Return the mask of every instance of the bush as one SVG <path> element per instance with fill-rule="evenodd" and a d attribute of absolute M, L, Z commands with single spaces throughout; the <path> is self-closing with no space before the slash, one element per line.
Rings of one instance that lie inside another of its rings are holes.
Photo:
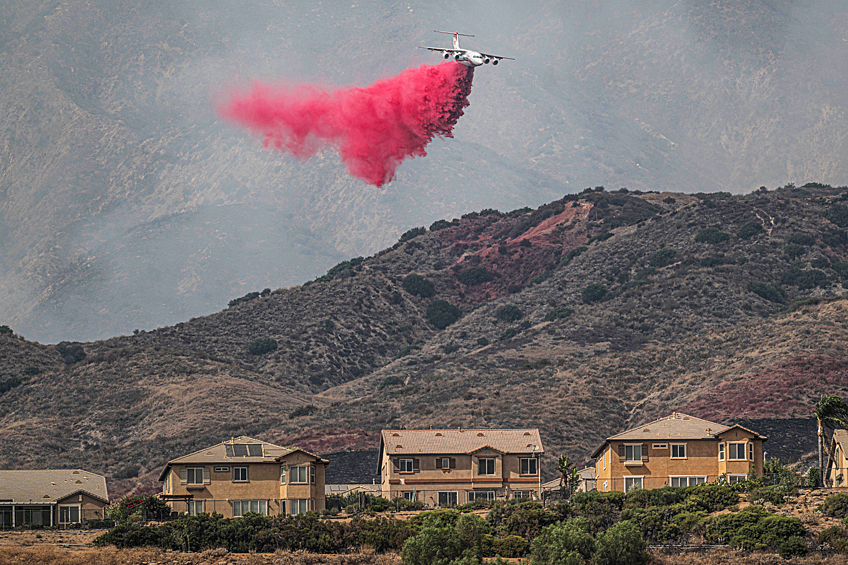
<path fill-rule="evenodd" d="M 560 264 L 564 266 L 569 264 L 572 260 L 588 250 L 588 247 L 584 246 L 573 248 L 566 253 L 560 260 Z"/>
<path fill-rule="evenodd" d="M 495 318 L 502 321 L 511 322 L 517 321 L 523 317 L 522 311 L 516 305 L 505 305 L 496 309 L 495 314 Z"/>
<path fill-rule="evenodd" d="M 122 468 L 114 473 L 112 477 L 113 479 L 118 480 L 137 477 L 139 473 L 140 469 L 140 465 L 136 464 L 132 464 Z"/>
<path fill-rule="evenodd" d="M 442 330 L 457 321 L 461 315 L 460 309 L 444 300 L 436 300 L 428 306 L 426 316 L 429 322 L 438 329 Z"/>
<path fill-rule="evenodd" d="M 836 526 L 832 526 L 819 533 L 818 538 L 819 542 L 828 544 L 841 553 L 848 553 L 848 534 L 843 527 Z"/>
<path fill-rule="evenodd" d="M 794 234 L 787 240 L 789 244 L 795 244 L 803 246 L 811 246 L 815 244 L 816 239 L 812 235 L 799 233 L 798 234 Z"/>
<path fill-rule="evenodd" d="M 648 260 L 648 264 L 652 267 L 657 268 L 661 268 L 671 264 L 676 254 L 676 250 L 664 248 L 651 255 Z"/>
<path fill-rule="evenodd" d="M 81 345 L 67 342 L 60 342 L 56 347 L 57 352 L 61 355 L 65 363 L 69 365 L 82 361 L 86 357 L 86 353 Z"/>
<path fill-rule="evenodd" d="M 516 336 L 521 332 L 521 328 L 514 327 L 508 329 L 499 337 L 499 341 L 505 341 L 510 339 Z"/>
<path fill-rule="evenodd" d="M 802 245 L 795 243 L 790 243 L 784 247 L 784 252 L 791 260 L 795 260 L 801 257 L 806 251 L 806 247 Z"/>
<path fill-rule="evenodd" d="M 822 505 L 818 508 L 824 515 L 839 518 L 845 518 L 848 514 L 848 493 L 837 493 L 826 498 Z"/>
<path fill-rule="evenodd" d="M 324 275 L 315 279 L 316 282 L 327 282 L 339 277 L 352 277 L 356 275 L 356 268 L 365 260 L 360 256 L 349 260 L 343 261 L 333 267 Z"/>
<path fill-rule="evenodd" d="M 533 565 L 557 565 L 568 564 L 581 565 L 593 557 L 596 547 L 596 542 L 589 532 L 587 523 L 584 518 L 576 518 L 548 526 L 532 542 L 531 556 Z"/>
<path fill-rule="evenodd" d="M 379 385 L 377 390 L 382 390 L 388 387 L 393 386 L 399 386 L 404 384 L 405 382 L 404 378 L 398 375 L 394 375 L 385 378 Z"/>
<path fill-rule="evenodd" d="M 845 228 L 848 227 L 848 207 L 840 204 L 835 204 L 828 209 L 825 215 L 827 219 L 841 228 Z"/>
<path fill-rule="evenodd" d="M 737 234 L 740 239 L 746 240 L 758 235 L 764 231 L 762 226 L 760 222 L 749 222 L 743 226 Z"/>
<path fill-rule="evenodd" d="M 10 326 L 6 325 L 0 325 L 0 335 L 8 335 L 10 336 L 14 334 L 14 333 Z"/>
<path fill-rule="evenodd" d="M 643 539 L 637 526 L 629 521 L 621 521 L 599 535 L 596 544 L 596 550 L 593 560 L 594 565 L 643 565 L 649 562 L 650 556 L 647 552 L 647 542 Z"/>
<path fill-rule="evenodd" d="M 492 275 L 484 267 L 472 267 L 460 271 L 456 278 L 465 286 L 473 286 L 483 284 L 492 280 Z"/>
<path fill-rule="evenodd" d="M 485 337 L 481 337 L 476 340 L 477 345 L 482 346 L 486 346 L 489 344 L 489 340 Z"/>
<path fill-rule="evenodd" d="M 712 244 L 718 244 L 728 240 L 730 236 L 716 227 L 708 227 L 703 229 L 696 235 L 695 240 L 696 242 L 700 242 Z"/>
<path fill-rule="evenodd" d="M 21 385 L 24 381 L 18 377 L 12 377 L 8 379 L 0 382 L 0 394 L 3 394 Z"/>
<path fill-rule="evenodd" d="M 603 284 L 597 283 L 591 283 L 583 289 L 582 294 L 583 301 L 586 303 L 593 303 L 598 302 L 604 299 L 607 293 L 607 289 Z"/>
<path fill-rule="evenodd" d="M 310 404 L 308 405 L 303 405 L 298 407 L 289 414 L 289 419 L 293 419 L 298 417 L 307 416 L 312 414 L 318 410 L 317 406 Z"/>
<path fill-rule="evenodd" d="M 426 229 L 423 227 L 417 227 L 411 229 L 407 231 L 401 235 L 399 241 L 401 242 L 405 242 L 426 233 Z"/>
<path fill-rule="evenodd" d="M 831 268 L 832 266 L 830 261 L 828 258 L 821 256 L 815 258 L 810 261 L 810 266 L 814 268 L 820 269 Z"/>
<path fill-rule="evenodd" d="M 565 318 L 570 316 L 574 313 L 572 309 L 565 307 L 561 307 L 547 313 L 544 318 L 544 321 L 548 322 L 556 320 L 561 318 Z"/>
<path fill-rule="evenodd" d="M 713 257 L 706 257 L 702 258 L 699 262 L 700 266 L 710 268 L 728 263 L 724 255 L 721 254 Z"/>
<path fill-rule="evenodd" d="M 429 228 L 431 232 L 439 231 L 447 228 L 453 225 L 451 222 L 444 220 L 436 220 Z"/>
<path fill-rule="evenodd" d="M 778 303 L 784 303 L 786 299 L 785 294 L 782 289 L 773 285 L 757 281 L 750 281 L 748 284 L 748 290 L 756 294 L 767 301 Z"/>
<path fill-rule="evenodd" d="M 803 538 L 806 532 L 800 519 L 771 514 L 759 506 L 750 506 L 737 513 L 733 513 L 710 517 L 706 521 L 706 540 L 720 543 L 727 543 L 732 546 L 750 551 L 759 550 L 778 550 L 793 537 Z M 787 544 L 786 551 L 799 551 L 798 545 L 794 541 Z"/>
<path fill-rule="evenodd" d="M 278 342 L 272 338 L 258 338 L 250 344 L 248 349 L 250 354 L 255 355 L 260 355 L 274 351 L 278 348 Z"/>
<path fill-rule="evenodd" d="M 823 271 L 816 269 L 801 271 L 795 279 L 795 285 L 801 290 L 811 289 L 817 287 L 825 286 L 828 281 L 827 275 Z"/>
<path fill-rule="evenodd" d="M 404 278 L 402 285 L 405 290 L 409 293 L 424 298 L 428 298 L 435 295 L 435 288 L 433 282 L 418 274 L 410 274 Z"/>
<path fill-rule="evenodd" d="M 848 262 L 835 261 L 831 263 L 831 268 L 844 280 L 848 279 Z"/>

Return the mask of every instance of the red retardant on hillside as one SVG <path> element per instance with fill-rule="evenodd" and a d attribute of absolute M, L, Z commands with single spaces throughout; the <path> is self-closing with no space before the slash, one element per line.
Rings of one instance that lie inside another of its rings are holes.
<path fill-rule="evenodd" d="M 395 77 L 379 80 L 364 88 L 347 88 L 331 91 L 308 85 L 292 87 L 273 87 L 255 83 L 250 92 L 231 95 L 218 109 L 222 117 L 245 126 L 264 135 L 265 143 L 302 159 L 310 158 L 321 146 L 332 145 L 337 148 L 350 173 L 368 183 L 380 187 L 394 179 L 397 168 L 406 157 L 426 156 L 425 146 L 436 136 L 451 137 L 453 128 L 467 106 L 473 78 L 473 68 L 452 62 L 435 66 L 425 65 L 404 71 Z"/>

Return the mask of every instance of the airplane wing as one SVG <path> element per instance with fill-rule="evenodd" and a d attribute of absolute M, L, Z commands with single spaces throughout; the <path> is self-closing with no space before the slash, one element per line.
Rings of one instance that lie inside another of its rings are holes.
<path fill-rule="evenodd" d="M 433 51 L 447 53 L 463 53 L 466 51 L 463 49 L 441 48 L 428 47 L 422 46 L 417 46 L 420 48 L 427 49 Z"/>
<path fill-rule="evenodd" d="M 514 58 L 501 56 L 491 55 L 493 54 L 479 53 L 483 56 L 492 59 L 502 60 L 504 59 L 511 60 L 515 60 Z"/>

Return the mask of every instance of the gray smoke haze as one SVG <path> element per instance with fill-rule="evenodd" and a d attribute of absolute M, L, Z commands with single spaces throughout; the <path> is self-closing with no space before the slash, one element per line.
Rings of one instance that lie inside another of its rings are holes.
<path fill-rule="evenodd" d="M 848 178 L 846 83 L 848 68 L 848 9 L 841 1 L 738 0 L 635 3 L 631 1 L 441 2 L 286 2 L 266 0 L 183 2 L 111 0 L 8 0 L 0 6 L 0 323 L 36 341 L 89 340 L 169 324 L 222 309 L 231 299 L 251 291 L 295 285 L 315 277 L 340 260 L 386 248 L 406 229 L 483 208 L 511 209 L 537 205 L 592 185 L 648 190 L 741 192 L 807 181 L 844 184 Z M 225 86 L 254 80 L 364 85 L 408 67 L 441 60 L 416 45 L 448 45 L 451 38 L 431 33 L 435 28 L 473 33 L 462 45 L 517 59 L 477 70 L 469 108 L 455 129 L 455 139 L 433 142 L 428 157 L 403 163 L 396 181 L 380 190 L 348 177 L 335 152 L 326 150 L 307 163 L 262 148 L 260 141 L 217 120 L 212 103 Z"/>

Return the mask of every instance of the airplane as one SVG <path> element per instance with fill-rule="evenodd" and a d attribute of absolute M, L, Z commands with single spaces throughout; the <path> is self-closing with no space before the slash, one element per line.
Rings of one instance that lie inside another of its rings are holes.
<path fill-rule="evenodd" d="M 468 67 L 476 67 L 485 64 L 491 63 L 496 66 L 501 59 L 515 60 L 513 58 L 493 55 L 460 48 L 459 36 L 470 37 L 474 37 L 474 35 L 463 34 L 456 32 L 447 32 L 434 30 L 435 33 L 441 33 L 453 35 L 453 49 L 418 46 L 421 48 L 443 53 L 445 59 L 449 59 L 452 55 L 456 61 Z"/>

